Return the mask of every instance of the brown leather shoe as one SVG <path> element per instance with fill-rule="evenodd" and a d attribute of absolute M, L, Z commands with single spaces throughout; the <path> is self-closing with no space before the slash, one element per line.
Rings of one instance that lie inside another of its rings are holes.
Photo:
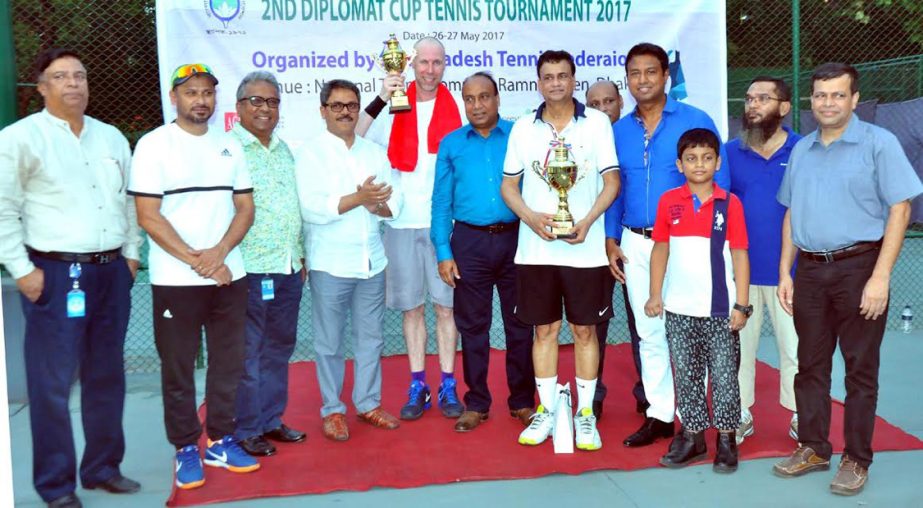
<path fill-rule="evenodd" d="M 793 477 L 800 476 L 813 471 L 824 471 L 829 469 L 830 465 L 829 459 L 824 459 L 818 456 L 812 448 L 804 446 L 799 446 L 789 457 L 777 463 L 773 467 L 773 471 L 777 476 L 786 477 Z"/>
<path fill-rule="evenodd" d="M 395 417 L 384 411 L 380 406 L 374 409 L 365 413 L 358 414 L 359 419 L 379 428 L 389 430 L 397 429 L 400 425 L 399 421 Z"/>
<path fill-rule="evenodd" d="M 344 414 L 340 413 L 333 413 L 323 418 L 323 433 L 326 438 L 336 441 L 346 441 L 349 437 L 347 422 Z"/>
<path fill-rule="evenodd" d="M 454 428 L 456 432 L 468 432 L 475 429 L 481 423 L 487 420 L 490 414 L 465 410 L 462 414 L 456 421 Z"/>
<path fill-rule="evenodd" d="M 528 407 L 512 410 L 510 410 L 510 415 L 514 418 L 518 419 L 524 427 L 528 427 L 531 423 L 532 417 L 535 413 L 535 408 Z"/>
<path fill-rule="evenodd" d="M 834 494 L 850 496 L 857 494 L 863 489 L 868 477 L 868 469 L 860 465 L 846 454 L 843 454 L 838 471 L 830 485 L 830 489 Z"/>

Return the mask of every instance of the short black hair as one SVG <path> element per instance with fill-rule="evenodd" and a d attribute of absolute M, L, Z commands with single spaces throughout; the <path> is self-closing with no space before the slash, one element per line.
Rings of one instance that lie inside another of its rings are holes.
<path fill-rule="evenodd" d="M 36 82 L 40 81 L 44 72 L 55 60 L 66 57 L 70 57 L 81 61 L 80 55 L 75 51 L 67 48 L 50 48 L 38 54 L 34 63 L 34 78 Z"/>
<path fill-rule="evenodd" d="M 498 86 L 494 78 L 489 72 L 485 71 L 478 71 L 465 78 L 462 85 L 464 86 L 471 79 L 477 77 L 481 77 L 485 78 L 489 80 L 493 86 L 494 92 L 495 95 L 499 95 L 499 91 Z"/>
<path fill-rule="evenodd" d="M 717 135 L 711 130 L 703 128 L 696 128 L 685 131 L 681 136 L 677 145 L 677 159 L 681 159 L 684 151 L 690 148 L 699 147 L 705 147 L 712 148 L 717 155 L 719 152 L 720 142 Z"/>
<path fill-rule="evenodd" d="M 750 82 L 750 86 L 758 82 L 768 82 L 773 83 L 777 94 L 780 101 L 791 102 L 792 96 L 792 91 L 787 82 L 780 78 L 764 75 L 753 78 Z"/>
<path fill-rule="evenodd" d="M 546 63 L 553 63 L 565 61 L 570 65 L 571 73 L 575 78 L 576 68 L 575 63 L 572 55 L 568 52 L 564 50 L 547 50 L 539 56 L 536 66 L 537 78 L 541 78 L 540 68 Z"/>
<path fill-rule="evenodd" d="M 833 62 L 823 64 L 816 68 L 811 78 L 813 92 L 815 81 L 825 81 L 838 78 L 844 75 L 848 75 L 851 81 L 850 88 L 852 94 L 858 93 L 859 87 L 859 75 L 857 70 L 851 65 L 845 63 Z"/>
<path fill-rule="evenodd" d="M 320 93 L 320 102 L 322 106 L 326 106 L 333 90 L 340 89 L 348 90 L 354 92 L 359 102 L 361 103 L 361 98 L 359 89 L 356 84 L 348 80 L 342 79 L 334 79 L 329 81 L 325 82 Z"/>
<path fill-rule="evenodd" d="M 666 51 L 661 47 L 652 43 L 643 42 L 635 45 L 628 52 L 626 57 L 625 68 L 627 69 L 632 59 L 638 56 L 646 55 L 656 57 L 660 63 L 662 71 L 667 71 L 669 68 L 669 60 Z"/>

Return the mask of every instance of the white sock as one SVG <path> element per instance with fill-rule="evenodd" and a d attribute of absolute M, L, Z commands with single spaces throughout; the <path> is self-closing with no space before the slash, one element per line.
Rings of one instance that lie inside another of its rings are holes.
<path fill-rule="evenodd" d="M 546 378 L 535 378 L 536 386 L 539 396 L 540 404 L 544 406 L 547 412 L 553 412 L 556 398 L 555 395 L 557 380 L 557 375 Z"/>
<path fill-rule="evenodd" d="M 585 380 L 575 376 L 575 382 L 577 390 L 577 397 L 578 401 L 577 410 L 578 415 L 583 408 L 590 408 L 592 411 L 592 403 L 594 399 L 598 377 L 591 380 Z"/>

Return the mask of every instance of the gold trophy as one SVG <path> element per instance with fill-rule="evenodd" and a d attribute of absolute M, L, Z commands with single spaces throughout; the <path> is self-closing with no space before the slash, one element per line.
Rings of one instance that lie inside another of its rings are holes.
<path fill-rule="evenodd" d="M 396 38 L 395 34 L 392 33 L 387 41 L 384 41 L 385 47 L 379 55 L 373 57 L 380 68 L 390 75 L 402 75 L 412 56 L 411 56 L 400 47 L 399 42 Z M 390 104 L 389 113 L 393 114 L 398 112 L 407 111 L 411 109 L 408 98 L 404 90 L 395 90 L 390 99 Z"/>
<path fill-rule="evenodd" d="M 578 168 L 564 142 L 564 138 L 559 138 L 559 144 L 553 149 L 554 155 L 543 168 L 539 161 L 533 161 L 532 166 L 533 171 L 548 185 L 550 189 L 557 190 L 559 199 L 557 210 L 552 219 L 551 233 L 560 239 L 573 239 L 578 235 L 573 231 L 574 221 L 569 209 L 567 198 L 569 190 L 581 180 L 585 174 L 578 175 Z"/>

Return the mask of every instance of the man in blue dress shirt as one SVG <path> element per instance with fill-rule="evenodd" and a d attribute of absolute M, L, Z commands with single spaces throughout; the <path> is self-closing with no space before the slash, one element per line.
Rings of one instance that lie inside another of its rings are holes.
<path fill-rule="evenodd" d="M 469 389 L 464 397 L 466 409 L 454 424 L 457 432 L 471 431 L 488 418 L 491 399 L 487 384 L 493 293 L 495 284 L 500 297 L 507 346 L 506 361 L 507 380 L 510 393 L 508 400 L 511 415 L 527 426 L 533 411 L 535 386 L 531 354 L 532 342 L 532 327 L 521 323 L 512 312 L 517 301 L 516 270 L 513 260 L 516 253 L 519 223 L 517 216 L 506 206 L 500 194 L 507 143 L 512 123 L 499 117 L 499 95 L 496 83 L 490 74 L 478 71 L 464 81 L 462 95 L 469 124 L 450 133 L 442 141 L 438 154 L 432 204 L 431 237 L 436 250 L 439 274 L 444 282 L 454 288 L 455 320 L 462 339 L 464 378 Z"/>
<path fill-rule="evenodd" d="M 642 43 L 633 47 L 627 54 L 626 67 L 629 91 L 637 104 L 636 109 L 613 125 L 616 148 L 622 171 L 622 194 L 606 212 L 606 247 L 612 269 L 618 279 L 626 282 L 640 340 L 639 348 L 642 368 L 642 381 L 649 406 L 642 427 L 623 441 L 629 447 L 646 446 L 661 438 L 671 437 L 673 433 L 674 397 L 672 374 L 663 318 L 646 316 L 643 309 L 649 294 L 649 259 L 654 244 L 651 234 L 660 197 L 666 191 L 684 184 L 685 179 L 676 167 L 678 139 L 686 131 L 693 128 L 707 128 L 718 134 L 713 120 L 702 110 L 676 101 L 665 94 L 665 86 L 669 77 L 669 64 L 666 52 L 654 44 Z M 723 144 L 720 153 L 722 164 L 714 178 L 719 187 L 728 190 L 730 181 Z M 620 259 L 624 264 L 624 273 L 616 264 Z"/>

